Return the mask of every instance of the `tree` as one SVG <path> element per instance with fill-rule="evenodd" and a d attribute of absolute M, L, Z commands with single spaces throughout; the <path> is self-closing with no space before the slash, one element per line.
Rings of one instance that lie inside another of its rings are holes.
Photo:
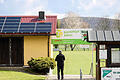
<path fill-rule="evenodd" d="M 96 25 L 95 30 L 110 30 L 111 29 L 110 26 L 110 20 L 107 18 L 100 18 L 100 19 L 97 26 Z"/>
<path fill-rule="evenodd" d="M 120 13 L 118 13 L 115 15 L 115 19 L 113 19 L 113 30 L 120 30 Z"/>
<path fill-rule="evenodd" d="M 60 19 L 58 19 L 57 22 L 57 27 L 59 30 L 60 26 Z"/>
<path fill-rule="evenodd" d="M 65 29 L 74 29 L 87 28 L 89 27 L 88 23 L 84 22 L 80 17 L 79 15 L 73 12 L 69 12 L 65 15 L 67 16 L 63 19 L 62 23 L 62 27 Z M 71 51 L 73 51 L 76 46 L 76 44 L 70 44 Z M 67 47 L 66 46 L 65 44 L 65 51 Z"/>
<path fill-rule="evenodd" d="M 71 51 L 73 51 L 76 45 L 74 44 L 75 45 L 71 44 L 70 45 Z"/>
<path fill-rule="evenodd" d="M 112 30 L 120 30 L 120 20 L 116 19 L 114 19 L 113 22 L 112 26 Z"/>
<path fill-rule="evenodd" d="M 73 12 L 69 12 L 65 15 L 67 16 L 64 18 L 62 22 L 63 22 L 62 25 L 63 23 L 63 28 L 68 29 L 74 29 L 87 28 L 89 27 L 88 23 L 84 22 L 80 17 L 79 15 Z"/>

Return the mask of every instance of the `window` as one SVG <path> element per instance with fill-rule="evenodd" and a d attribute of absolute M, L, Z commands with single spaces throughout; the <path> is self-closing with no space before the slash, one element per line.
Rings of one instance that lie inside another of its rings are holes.
<path fill-rule="evenodd" d="M 100 50 L 105 50 L 105 45 L 100 45 Z"/>
<path fill-rule="evenodd" d="M 120 63 L 120 48 L 111 48 L 111 63 Z"/>

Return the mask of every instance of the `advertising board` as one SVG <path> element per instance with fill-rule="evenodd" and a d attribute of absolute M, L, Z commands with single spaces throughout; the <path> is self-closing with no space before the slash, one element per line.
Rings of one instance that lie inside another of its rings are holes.
<path fill-rule="evenodd" d="M 57 29 L 56 32 L 56 36 L 52 37 L 52 44 L 91 44 L 87 42 L 86 43 L 87 35 L 87 31 L 92 29 Z"/>
<path fill-rule="evenodd" d="M 120 68 L 101 68 L 101 80 L 120 80 Z"/>

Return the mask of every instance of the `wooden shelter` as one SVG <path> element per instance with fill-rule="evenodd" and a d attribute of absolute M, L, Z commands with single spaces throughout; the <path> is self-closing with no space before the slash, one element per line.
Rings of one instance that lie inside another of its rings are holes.
<path fill-rule="evenodd" d="M 87 40 L 89 42 L 96 43 L 96 80 L 102 80 L 101 77 L 101 68 L 116 68 L 120 67 L 120 31 L 88 31 Z M 105 65 L 103 66 L 101 66 L 101 63 L 105 63 Z M 118 80 L 120 79 L 115 79 Z"/>

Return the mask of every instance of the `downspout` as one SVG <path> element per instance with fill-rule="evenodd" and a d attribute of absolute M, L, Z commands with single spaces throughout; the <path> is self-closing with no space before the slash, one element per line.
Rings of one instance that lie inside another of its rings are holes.
<path fill-rule="evenodd" d="M 50 35 L 48 35 L 48 57 L 50 57 L 49 54 L 49 45 Z"/>

